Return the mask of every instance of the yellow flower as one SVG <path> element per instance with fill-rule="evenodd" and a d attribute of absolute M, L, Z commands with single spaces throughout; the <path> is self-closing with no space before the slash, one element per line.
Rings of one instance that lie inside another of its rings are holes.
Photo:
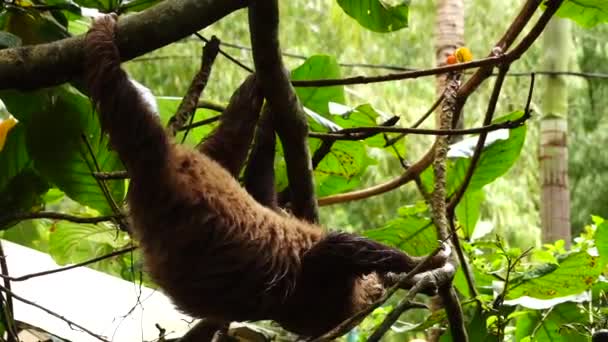
<path fill-rule="evenodd" d="M 0 150 L 1 152 L 3 148 L 7 139 L 8 134 L 13 127 L 18 123 L 18 120 L 11 115 L 9 115 L 9 117 L 5 119 L 0 119 Z"/>
<path fill-rule="evenodd" d="M 464 47 L 461 47 L 456 50 L 454 54 L 456 57 L 459 63 L 469 62 L 473 60 L 473 56 L 471 52 L 468 48 Z"/>

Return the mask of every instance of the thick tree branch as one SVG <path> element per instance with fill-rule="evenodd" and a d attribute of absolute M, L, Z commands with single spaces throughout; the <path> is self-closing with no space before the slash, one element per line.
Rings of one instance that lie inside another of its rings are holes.
<path fill-rule="evenodd" d="M 146 53 L 172 43 L 206 27 L 233 12 L 247 5 L 247 0 L 173 0 L 162 2 L 142 12 L 124 18 L 119 21 L 117 31 L 117 43 L 122 60 L 129 60 Z M 71 80 L 79 76 L 82 70 L 83 50 L 83 35 L 50 43 L 9 49 L 0 50 L 0 89 L 31 89 L 57 85 Z"/>
<path fill-rule="evenodd" d="M 260 84 L 272 113 L 277 114 L 273 116 L 274 125 L 282 144 L 286 162 L 289 185 L 292 190 L 291 200 L 293 213 L 298 217 L 314 222 L 318 222 L 318 211 L 313 180 L 312 167 L 307 141 L 308 128 L 305 114 L 293 87 L 290 82 L 289 75 L 283 63 L 278 38 L 279 12 L 278 7 L 278 0 L 252 0 L 249 6 L 249 19 L 254 63 Z"/>

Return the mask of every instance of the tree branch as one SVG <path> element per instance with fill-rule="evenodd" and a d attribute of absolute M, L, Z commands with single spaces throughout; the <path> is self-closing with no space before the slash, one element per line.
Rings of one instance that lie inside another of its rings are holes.
<path fill-rule="evenodd" d="M 101 341 L 109 342 L 109 340 L 95 333 L 76 323 L 53 311 L 44 307 L 13 293 L 12 291 L 1 285 L 0 286 L 0 291 L 1 291 L 24 303 L 37 308 L 65 322 L 71 328 L 77 328 L 95 338 Z"/>
<path fill-rule="evenodd" d="M 495 124 L 491 124 L 479 127 L 466 129 L 422 129 L 414 128 L 392 127 L 379 126 L 369 127 L 361 127 L 349 128 L 334 132 L 328 133 L 310 132 L 308 137 L 331 140 L 359 140 L 367 138 L 375 134 L 382 133 L 396 133 L 426 135 L 449 136 L 468 134 L 473 134 L 486 133 L 502 129 L 507 129 L 516 128 L 524 124 L 530 117 L 529 113 L 515 120 L 503 122 Z"/>
<path fill-rule="evenodd" d="M 142 12 L 125 17 L 119 21 L 117 31 L 117 44 L 122 60 L 129 60 L 146 53 L 172 43 L 206 27 L 233 12 L 247 5 L 247 0 L 173 0 L 162 2 Z M 0 50 L 0 89 L 30 89 L 51 86 L 63 83 L 79 77 L 82 71 L 83 51 L 83 35 L 50 43 Z"/>
<path fill-rule="evenodd" d="M 76 223 L 85 223 L 95 224 L 100 222 L 109 221 L 125 216 L 123 215 L 110 215 L 94 217 L 83 217 L 66 214 L 58 212 L 53 212 L 41 211 L 39 212 L 13 213 L 0 217 L 0 227 L 3 227 L 10 222 L 17 221 L 33 219 L 40 219 L 42 218 L 58 220 L 64 220 Z"/>
<path fill-rule="evenodd" d="M 136 246 L 132 246 L 119 250 L 82 262 L 67 266 L 39 272 L 28 274 L 22 276 L 16 277 L 12 277 L 4 274 L 0 275 L 5 281 L 11 281 L 18 282 L 27 280 L 38 277 L 62 272 L 81 267 L 85 266 L 107 259 L 133 251 L 138 248 Z"/>
<path fill-rule="evenodd" d="M 289 185 L 292 190 L 291 202 L 294 215 L 312 222 L 318 222 L 318 211 L 313 180 L 312 167 L 307 141 L 308 128 L 306 116 L 293 88 L 290 82 L 289 75 L 282 61 L 278 37 L 279 14 L 278 5 L 278 0 L 251 0 L 249 7 L 249 20 L 254 62 L 257 76 L 271 111 L 274 115 L 273 119 L 274 125 L 282 144 L 286 162 Z"/>

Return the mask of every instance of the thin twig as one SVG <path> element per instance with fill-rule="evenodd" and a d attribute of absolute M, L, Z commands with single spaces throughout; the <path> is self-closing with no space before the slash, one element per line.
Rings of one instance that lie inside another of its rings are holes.
<path fill-rule="evenodd" d="M 442 102 L 444 98 L 444 94 L 442 93 L 431 106 L 414 124 L 409 127 L 412 128 L 416 128 L 420 126 L 435 110 L 441 103 Z M 407 135 L 407 133 L 402 133 L 397 136 L 391 139 L 388 139 L 385 144 L 385 147 L 391 146 Z"/>
<path fill-rule="evenodd" d="M 200 100 L 196 108 L 200 108 L 212 110 L 219 113 L 223 112 L 226 108 L 226 106 L 211 101 L 205 100 Z"/>
<path fill-rule="evenodd" d="M 448 212 L 448 216 L 450 227 L 450 232 L 456 235 L 456 238 L 452 239 L 452 243 L 456 252 L 461 267 L 466 279 L 468 288 L 471 296 L 472 297 L 480 303 L 478 298 L 479 294 L 475 285 L 474 275 L 470 265 L 465 256 L 460 240 L 455 233 L 457 229 L 455 225 L 455 217 Z"/>
<path fill-rule="evenodd" d="M 310 132 L 308 137 L 323 139 L 352 140 L 358 140 L 362 139 L 359 134 L 365 134 L 365 137 L 369 137 L 370 134 L 387 133 L 402 133 L 422 135 L 450 136 L 457 135 L 486 133 L 502 129 L 510 129 L 519 127 L 525 123 L 531 116 L 523 116 L 515 120 L 492 124 L 485 125 L 481 127 L 464 129 L 427 129 L 413 128 L 391 127 L 376 126 L 372 127 L 360 127 L 344 129 L 339 131 L 328 133 Z"/>
<path fill-rule="evenodd" d="M 7 294 L 9 294 L 14 298 L 24 303 L 37 308 L 65 322 L 69 327 L 73 329 L 74 327 L 101 341 L 110 342 L 110 341 L 103 337 L 70 320 L 59 314 L 53 311 L 35 303 L 20 296 L 11 291 L 4 286 L 0 285 L 0 290 Z"/>
<path fill-rule="evenodd" d="M 118 216 L 114 221 L 122 231 L 128 231 L 128 225 L 123 219 L 122 212 L 118 205 L 114 199 L 110 191 L 105 180 L 96 178 L 94 177 L 103 194 L 113 213 Z M 95 172 L 102 172 L 102 171 L 92 147 L 88 139 L 84 133 L 82 132 L 81 137 L 93 162 L 93 168 L 89 163 L 89 162 L 83 152 L 82 157 L 89 169 L 92 175 Z"/>
<path fill-rule="evenodd" d="M 13 213 L 0 217 L 0 226 L 3 226 L 9 222 L 36 219 L 46 219 L 63 220 L 76 223 L 93 224 L 112 220 L 125 216 L 123 215 L 109 215 L 93 217 L 86 217 L 76 216 L 58 212 L 41 211 L 39 212 Z"/>
<path fill-rule="evenodd" d="M 219 53 L 230 61 L 243 69 L 248 72 L 252 73 L 254 72 L 253 68 L 250 67 L 244 64 L 221 49 L 219 49 Z M 195 32 L 194 35 L 204 42 L 208 43 L 209 41 L 208 39 L 201 35 L 197 32 Z"/>
<path fill-rule="evenodd" d="M 48 275 L 62 272 L 81 267 L 85 266 L 107 259 L 120 255 L 128 253 L 138 248 L 136 246 L 132 246 L 119 250 L 82 262 L 67 266 L 39 272 L 32 273 L 17 277 L 13 277 L 5 275 L 0 275 L 5 281 L 12 281 L 16 282 L 25 281 L 34 278 Z"/>
<path fill-rule="evenodd" d="M 94 171 L 93 176 L 99 179 L 106 180 L 121 180 L 129 178 L 127 171 L 112 171 L 110 172 L 95 172 Z"/>
<path fill-rule="evenodd" d="M 341 85 L 366 84 L 410 79 L 441 74 L 486 66 L 493 66 L 502 63 L 506 56 L 493 56 L 468 62 L 437 67 L 412 71 L 408 71 L 377 76 L 356 76 L 337 79 L 294 80 L 292 83 L 295 87 L 323 87 Z"/>
<path fill-rule="evenodd" d="M 199 127 L 207 125 L 211 123 L 216 122 L 221 118 L 221 115 L 217 115 L 197 122 L 192 123 L 188 125 L 181 127 L 178 131 L 188 130 Z"/>

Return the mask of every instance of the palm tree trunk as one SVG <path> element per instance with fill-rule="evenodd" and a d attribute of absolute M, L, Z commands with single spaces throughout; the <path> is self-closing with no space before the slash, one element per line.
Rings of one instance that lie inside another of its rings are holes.
<path fill-rule="evenodd" d="M 563 239 L 569 247 L 571 238 L 569 185 L 568 178 L 568 157 L 567 136 L 568 132 L 567 117 L 568 108 L 567 85 L 563 76 L 552 75 L 545 78 L 545 87 L 542 99 L 542 116 L 540 124 L 540 150 L 539 155 L 540 163 L 541 199 L 540 203 L 541 211 L 542 235 L 544 242 L 552 242 L 559 239 Z M 553 18 L 545 30 L 543 40 L 544 70 L 551 71 L 560 71 L 567 70 L 571 46 L 570 41 L 571 37 L 569 20 Z"/>

